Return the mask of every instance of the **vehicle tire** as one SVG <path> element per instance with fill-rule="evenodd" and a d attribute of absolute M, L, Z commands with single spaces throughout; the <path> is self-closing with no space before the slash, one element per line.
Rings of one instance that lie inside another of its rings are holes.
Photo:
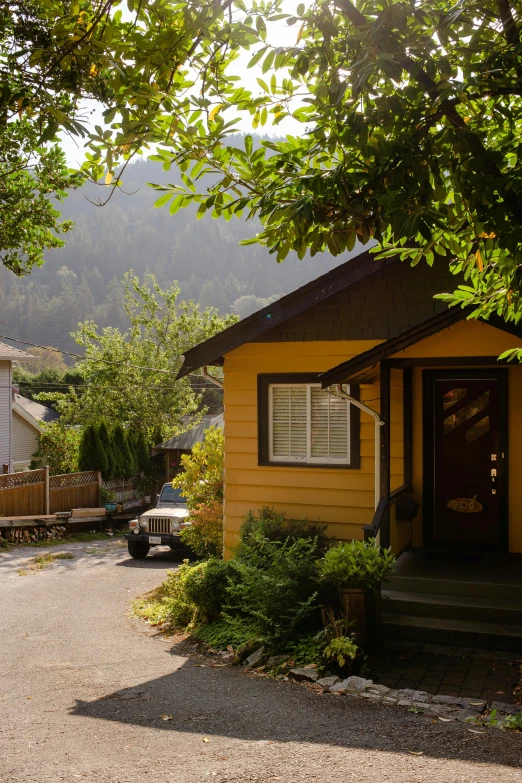
<path fill-rule="evenodd" d="M 150 549 L 150 545 L 146 542 L 140 541 L 136 541 L 128 540 L 128 551 L 131 557 L 135 559 L 144 559 L 148 554 Z"/>

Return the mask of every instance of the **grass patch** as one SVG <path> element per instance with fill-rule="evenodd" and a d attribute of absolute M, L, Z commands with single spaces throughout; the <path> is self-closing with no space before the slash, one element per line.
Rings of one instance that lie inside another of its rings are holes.
<path fill-rule="evenodd" d="M 47 567 L 52 564 L 56 560 L 64 560 L 75 559 L 75 557 L 72 553 L 64 552 L 54 554 L 52 553 L 47 553 L 43 555 L 39 556 L 35 556 L 32 560 L 34 567 L 38 569 L 42 569 Z"/>
<path fill-rule="evenodd" d="M 116 530 L 110 535 L 104 532 L 84 533 L 79 533 L 61 538 L 40 540 L 36 541 L 11 542 L 0 535 L 0 551 L 9 551 L 18 546 L 23 547 L 45 548 L 59 546 L 70 543 L 88 543 L 98 541 L 107 541 L 114 540 L 123 541 L 123 537 L 127 531 L 127 527 Z"/>
<path fill-rule="evenodd" d="M 151 625 L 156 626 L 164 623 L 169 619 L 170 601 L 170 591 L 165 582 L 152 591 L 138 598 L 133 602 L 132 609 L 132 613 L 136 616 L 144 620 Z"/>
<path fill-rule="evenodd" d="M 58 553 L 48 553 L 33 557 L 27 566 L 18 570 L 18 575 L 23 576 L 28 575 L 29 572 L 37 572 L 52 566 L 53 562 L 57 560 L 67 560 L 76 559 L 74 554 L 66 552 L 60 552 Z"/>

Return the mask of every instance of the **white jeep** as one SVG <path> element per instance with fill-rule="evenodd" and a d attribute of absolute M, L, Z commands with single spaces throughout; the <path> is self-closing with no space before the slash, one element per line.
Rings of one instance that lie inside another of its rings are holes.
<path fill-rule="evenodd" d="M 164 544 L 173 549 L 179 548 L 182 544 L 179 536 L 180 531 L 191 524 L 188 520 L 188 508 L 179 488 L 175 488 L 169 483 L 163 485 L 162 489 L 158 497 L 156 508 L 151 509 L 129 523 L 129 531 L 125 537 L 128 543 L 129 554 L 136 559 L 141 559 L 146 557 L 151 547 Z"/>

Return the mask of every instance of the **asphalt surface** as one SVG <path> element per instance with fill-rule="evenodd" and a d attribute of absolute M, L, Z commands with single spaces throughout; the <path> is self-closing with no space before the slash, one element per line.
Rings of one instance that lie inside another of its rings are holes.
<path fill-rule="evenodd" d="M 377 705 L 344 696 L 316 695 L 304 686 L 258 678 L 217 664 L 217 659 L 199 657 L 188 641 L 163 637 L 128 613 L 131 599 L 161 583 L 166 570 L 176 566 L 174 554 L 163 548 L 144 561 L 131 561 L 121 543 L 114 541 L 89 544 L 69 544 L 47 550 L 72 552 L 74 559 L 56 561 L 47 569 L 32 571 L 30 559 L 46 550 L 22 548 L 0 553 L 0 782 L 5 783 L 53 783 L 83 779 L 91 783 L 196 782 L 260 783 L 268 781 L 337 783 L 341 781 L 411 783 L 480 783 L 522 781 L 522 735 L 491 728 L 479 733 L 462 724 L 440 722 L 393 707 Z"/>

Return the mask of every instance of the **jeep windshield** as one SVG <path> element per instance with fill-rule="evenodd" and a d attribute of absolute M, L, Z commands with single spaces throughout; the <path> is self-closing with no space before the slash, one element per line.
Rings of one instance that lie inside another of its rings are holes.
<path fill-rule="evenodd" d="M 173 504 L 186 504 L 186 498 L 181 494 L 181 489 L 172 487 L 172 484 L 165 484 L 162 489 L 158 501 L 158 505 Z"/>

